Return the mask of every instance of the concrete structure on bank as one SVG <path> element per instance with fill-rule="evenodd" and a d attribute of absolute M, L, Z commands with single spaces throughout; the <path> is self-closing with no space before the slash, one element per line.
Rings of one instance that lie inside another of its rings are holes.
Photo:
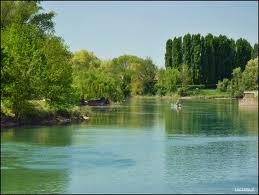
<path fill-rule="evenodd" d="M 258 91 L 244 91 L 244 95 L 242 99 L 240 100 L 239 101 L 239 105 L 242 106 L 254 106 L 258 107 Z"/>

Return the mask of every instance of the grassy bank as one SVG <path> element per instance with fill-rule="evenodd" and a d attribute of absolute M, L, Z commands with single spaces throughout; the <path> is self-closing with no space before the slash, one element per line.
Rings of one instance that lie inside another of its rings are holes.
<path fill-rule="evenodd" d="M 89 119 L 90 109 L 89 107 L 85 106 L 81 107 L 79 106 L 75 106 L 69 109 L 57 110 L 50 108 L 46 102 L 42 100 L 39 100 L 35 101 L 31 101 L 31 106 L 21 119 L 16 119 L 14 113 L 9 109 L 1 102 L 1 129 L 12 127 L 16 127 L 28 125 L 43 125 L 64 124 L 84 121 Z"/>
<path fill-rule="evenodd" d="M 181 97 L 179 95 L 175 93 L 175 94 L 161 96 L 159 95 L 141 95 L 131 96 L 134 98 L 138 98 L 151 99 L 155 99 L 153 98 L 158 99 L 173 99 Z"/>
<path fill-rule="evenodd" d="M 214 98 L 230 98 L 230 95 L 226 92 L 222 92 L 216 89 L 199 89 L 197 90 L 193 90 L 189 91 L 188 97 L 189 95 L 189 97 L 200 98 L 209 98 L 207 99 Z"/>
<path fill-rule="evenodd" d="M 153 98 L 160 99 L 170 99 L 181 98 L 185 99 L 196 98 L 203 98 L 207 99 L 220 98 L 231 98 L 229 94 L 226 92 L 222 92 L 216 89 L 194 89 L 192 90 L 188 90 L 186 93 L 188 94 L 185 96 L 180 96 L 179 94 L 175 93 L 174 93 L 170 95 L 158 96 L 160 95 L 148 95 L 134 96 L 134 98 L 142 98 L 149 99 Z"/>

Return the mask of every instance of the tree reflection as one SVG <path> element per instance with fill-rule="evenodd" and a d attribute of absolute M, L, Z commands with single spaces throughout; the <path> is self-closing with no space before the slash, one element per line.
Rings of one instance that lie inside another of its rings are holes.
<path fill-rule="evenodd" d="M 119 105 L 114 105 L 106 107 L 94 107 L 92 108 L 93 112 L 91 119 L 89 122 L 90 125 L 96 125 L 108 128 L 108 127 L 125 128 L 146 128 L 154 126 L 155 118 L 155 112 L 154 100 L 145 100 L 137 98 L 131 98 L 129 101 L 123 104 Z"/>
<path fill-rule="evenodd" d="M 1 133 L 1 139 L 5 141 L 13 142 L 17 142 L 31 144 L 38 144 L 50 146 L 62 146 L 71 145 L 72 127 L 70 126 L 51 126 L 49 127 L 42 127 L 22 128 L 17 128 L 9 129 Z"/>
<path fill-rule="evenodd" d="M 182 110 L 179 112 L 175 112 L 166 107 L 165 106 L 163 111 L 165 123 L 165 129 L 168 134 L 193 134 L 216 135 L 253 135 L 257 134 L 258 124 L 258 114 L 257 110 L 246 112 L 239 110 L 238 106 L 237 101 L 227 100 L 187 100 L 184 101 Z"/>

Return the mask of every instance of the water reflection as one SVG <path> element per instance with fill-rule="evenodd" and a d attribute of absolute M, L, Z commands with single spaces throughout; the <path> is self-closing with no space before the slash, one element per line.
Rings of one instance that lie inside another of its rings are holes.
<path fill-rule="evenodd" d="M 16 128 L 9 129 L 6 131 L 1 132 L 1 141 L 4 142 L 15 142 L 31 144 L 38 144 L 52 146 L 64 146 L 69 145 L 71 144 L 71 140 L 72 132 L 73 128 L 69 126 L 51 126 L 47 127 L 42 127 L 20 128 Z"/>
<path fill-rule="evenodd" d="M 69 176 L 69 162 L 70 156 L 65 154 L 63 147 L 71 145 L 72 130 L 71 127 L 59 126 L 54 127 L 24 128 L 10 129 L 1 133 L 1 192 L 10 193 L 61 193 L 65 191 Z"/>
<path fill-rule="evenodd" d="M 10 129 L 1 133 L 1 193 L 87 193 L 138 193 L 188 193 L 192 192 L 201 193 L 207 192 L 216 193 L 233 193 L 233 187 L 257 187 L 257 163 L 258 159 L 257 150 L 258 113 L 257 109 L 247 109 L 238 107 L 237 101 L 227 100 L 183 100 L 181 111 L 177 112 L 170 108 L 171 100 L 135 98 L 123 104 L 106 107 L 94 107 L 92 117 L 88 123 L 77 124 L 66 126 L 39 127 Z"/>
<path fill-rule="evenodd" d="M 257 122 L 258 112 L 254 111 L 247 113 L 238 110 L 238 104 L 236 101 L 228 100 L 212 100 L 215 102 L 211 104 L 211 100 L 187 100 L 183 102 L 183 107 L 181 112 L 173 112 L 168 108 L 164 106 L 164 111 L 165 129 L 168 134 L 188 134 L 211 135 L 257 135 L 258 124 Z"/>
<path fill-rule="evenodd" d="M 113 105 L 109 107 L 93 107 L 92 109 L 94 113 L 91 120 L 89 122 L 90 125 L 96 125 L 104 127 L 123 127 L 131 128 L 146 127 L 150 127 L 154 126 L 155 122 L 155 115 L 157 114 L 155 111 L 155 105 L 153 105 L 157 102 L 154 100 L 146 100 L 144 103 L 142 99 L 134 98 L 133 98 L 121 105 Z"/>

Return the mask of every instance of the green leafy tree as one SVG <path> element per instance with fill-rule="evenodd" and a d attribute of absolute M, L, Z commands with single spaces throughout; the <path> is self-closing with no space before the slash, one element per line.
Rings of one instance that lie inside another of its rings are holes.
<path fill-rule="evenodd" d="M 133 76 L 134 71 L 132 71 L 132 65 L 135 64 L 144 64 L 145 62 L 142 58 L 132 55 L 123 55 L 113 59 L 110 65 L 110 72 L 113 73 L 114 77 L 116 77 L 118 81 L 119 79 L 121 90 L 122 90 L 125 97 L 129 96 L 131 94 L 135 94 L 135 92 L 132 92 L 138 90 L 137 86 L 140 85 L 141 82 L 140 81 L 138 76 L 136 76 L 136 72 Z M 139 89 L 142 90 L 144 94 L 145 93 L 143 89 L 144 88 Z M 137 68 L 135 71 L 139 71 Z M 137 89 L 135 90 L 131 91 L 133 90 L 131 89 Z M 132 83 L 136 82 L 135 83 L 135 84 Z M 134 76 L 134 81 L 133 79 Z"/>
<path fill-rule="evenodd" d="M 177 85 L 181 84 L 180 83 L 180 74 L 178 70 L 178 69 L 173 68 L 166 71 L 165 78 L 166 76 L 166 86 L 167 90 L 169 93 L 174 92 L 177 90 Z"/>
<path fill-rule="evenodd" d="M 58 37 L 51 35 L 46 35 L 45 37 L 44 52 L 46 60 L 47 65 L 45 70 L 42 70 L 42 75 L 45 75 L 42 79 L 43 83 L 43 89 L 41 93 L 44 94 L 44 98 L 47 100 L 50 105 L 57 109 L 62 109 L 67 108 L 75 102 L 74 92 L 72 88 L 72 73 L 71 58 L 72 54 L 70 52 L 62 39 Z"/>
<path fill-rule="evenodd" d="M 217 85 L 217 89 L 222 92 L 226 92 L 227 90 L 227 88 L 229 84 L 229 80 L 225 78 L 225 79 L 222 80 L 224 81 L 219 81 Z"/>
<path fill-rule="evenodd" d="M 123 92 L 124 96 L 124 97 L 128 97 L 130 94 L 131 73 L 131 72 L 129 69 L 128 65 L 119 63 L 116 63 L 119 61 L 114 62 L 116 58 L 112 60 L 106 60 L 102 61 L 101 66 L 102 70 L 107 73 L 113 75 L 113 79 L 114 78 L 120 83 L 120 87 Z M 124 66 L 125 65 L 127 66 Z"/>
<path fill-rule="evenodd" d="M 112 62 L 117 66 L 122 69 L 126 69 L 130 67 L 131 64 L 136 63 L 142 63 L 143 61 L 143 59 L 137 56 L 132 55 L 128 55 L 127 54 L 123 55 L 113 59 Z"/>
<path fill-rule="evenodd" d="M 206 79 L 205 74 L 205 72 L 204 74 L 206 67 L 204 66 L 206 66 L 204 58 L 205 44 L 205 40 L 203 36 L 201 36 L 200 44 L 201 48 L 200 53 L 200 83 L 204 84 Z"/>
<path fill-rule="evenodd" d="M 157 69 L 150 58 L 146 58 L 142 63 L 135 63 L 130 66 L 130 70 L 132 71 L 131 76 L 132 74 L 131 81 L 131 92 L 134 96 L 135 95 L 154 94 L 155 90 L 154 88 L 155 82 L 155 78 Z"/>
<path fill-rule="evenodd" d="M 170 67 L 169 68 L 173 66 L 173 52 L 172 54 L 173 50 L 172 52 L 173 45 L 173 41 L 170 39 L 168 39 L 166 43 L 166 47 L 165 60 L 165 66 L 166 68 Z"/>
<path fill-rule="evenodd" d="M 72 59 L 73 68 L 78 71 L 80 71 L 84 69 L 95 68 L 96 68 L 100 67 L 101 63 L 101 60 L 98 59 L 93 52 L 89 52 L 86 50 L 82 49 L 82 50 L 74 52 Z"/>
<path fill-rule="evenodd" d="M 147 94 L 152 95 L 156 92 L 155 91 L 156 75 L 157 69 L 156 65 L 155 65 L 151 59 L 152 58 L 146 58 L 143 63 L 144 69 L 142 75 L 142 77 L 144 81 L 144 93 Z"/>
<path fill-rule="evenodd" d="M 101 66 L 101 61 L 97 58 L 93 52 L 89 52 L 85 50 L 81 50 L 79 51 L 74 52 L 72 59 L 71 58 L 73 77 L 73 87 L 76 91 L 78 95 L 82 98 L 84 98 L 86 85 L 84 85 L 86 77 L 85 76 L 85 72 L 86 72 L 90 69 L 95 69 Z"/>
<path fill-rule="evenodd" d="M 5 52 L 8 54 L 8 60 L 5 60 L 4 66 L 2 68 L 1 73 L 1 77 L 9 81 L 9 82 L 5 84 L 1 90 L 4 100 L 8 101 L 11 109 L 12 109 L 17 119 L 22 118 L 26 112 L 29 106 L 29 100 L 41 97 L 42 87 L 42 72 L 46 67 L 46 59 L 42 47 L 44 40 L 41 33 L 38 28 L 33 25 L 12 24 L 9 27 L 2 31 L 1 42 Z"/>
<path fill-rule="evenodd" d="M 236 53 L 236 45 L 234 40 L 232 39 L 228 39 L 229 47 L 229 53 L 228 51 L 226 66 L 227 64 L 226 77 L 229 78 L 231 77 L 231 73 L 235 65 Z"/>
<path fill-rule="evenodd" d="M 201 58 L 201 38 L 200 34 L 195 34 L 197 35 L 193 35 L 192 38 L 193 55 L 192 67 L 193 75 L 193 80 L 194 84 L 199 84 L 200 82 L 201 72 L 200 74 Z"/>
<path fill-rule="evenodd" d="M 182 86 L 186 86 L 192 84 L 192 73 L 191 69 L 188 65 L 184 64 L 181 66 L 180 73 L 180 78 Z"/>
<path fill-rule="evenodd" d="M 258 58 L 258 43 L 255 43 L 252 51 L 252 57 L 254 60 L 257 56 Z"/>
<path fill-rule="evenodd" d="M 54 24 L 52 20 L 55 14 L 53 11 L 47 13 L 41 12 L 43 10 L 41 6 L 39 5 L 39 1 L 1 1 L 1 28 L 3 29 L 10 25 L 14 23 L 27 24 L 33 24 L 37 26 L 42 30 L 45 31 L 54 31 Z"/>
<path fill-rule="evenodd" d="M 113 77 L 114 76 L 103 72 L 98 68 L 99 69 L 90 69 L 86 71 L 83 72 L 84 78 L 82 85 L 84 86 L 83 89 L 82 93 L 84 93 L 85 97 L 90 99 L 92 98 L 96 98 L 105 97 L 110 99 L 113 101 L 119 101 L 123 98 L 123 94 L 120 88 L 120 86 Z"/>
<path fill-rule="evenodd" d="M 188 32 L 188 34 L 184 35 L 183 40 L 183 63 L 189 66 L 189 68 L 191 67 L 192 51 L 192 41 L 191 36 Z"/>
<path fill-rule="evenodd" d="M 209 87 L 214 87 L 218 81 L 227 78 L 231 78 L 232 70 L 236 67 L 241 67 L 241 71 L 243 71 L 246 64 L 249 59 L 254 58 L 258 55 L 258 44 L 254 44 L 254 49 L 251 47 L 249 42 L 244 39 L 238 39 L 236 42 L 224 35 L 214 36 L 211 34 L 209 34 L 204 37 L 199 34 L 195 34 L 191 35 L 189 33 L 185 35 L 184 34 L 182 46 L 181 45 L 181 37 L 175 37 L 172 42 L 173 67 L 181 68 L 178 66 L 183 63 L 191 67 L 192 75 L 192 79 L 193 84 L 205 84 Z M 169 46 L 171 42 L 168 41 L 167 46 Z M 168 47 L 167 47 L 167 51 L 166 56 L 168 56 Z"/>
<path fill-rule="evenodd" d="M 216 84 L 218 80 L 221 80 L 222 68 L 222 60 L 221 55 L 222 53 L 220 49 L 221 49 L 221 37 L 214 36 L 213 40 L 214 56 L 215 70 L 214 75 L 215 73 L 215 80 L 213 84 Z"/>
<path fill-rule="evenodd" d="M 8 70 L 8 66 L 12 63 L 12 60 L 8 54 L 2 47 L 2 44 L 1 46 L 1 100 L 3 100 L 5 96 L 7 96 L 8 95 L 6 89 L 7 91 L 7 87 L 10 82 L 12 82 L 12 75 L 10 75 L 9 71 L 6 70 Z"/>
<path fill-rule="evenodd" d="M 172 50 L 173 58 L 173 67 L 178 68 L 180 68 L 180 66 L 182 63 L 182 38 L 180 37 L 175 37 L 173 40 Z"/>
<path fill-rule="evenodd" d="M 157 80 L 158 80 L 156 84 L 155 85 L 156 93 L 161 96 L 162 96 L 166 95 L 167 91 L 167 89 L 165 85 L 166 82 L 165 77 L 165 72 L 166 70 L 162 68 L 158 70 L 157 75 Z"/>
<path fill-rule="evenodd" d="M 214 59 L 215 59 L 214 55 L 213 40 L 213 35 L 211 34 L 207 34 L 204 39 L 203 52 L 203 57 L 202 55 L 203 61 L 203 68 L 202 72 L 203 76 L 203 80 L 205 84 L 210 85 L 214 84 L 216 79 L 215 78 L 215 63 Z"/>
<path fill-rule="evenodd" d="M 245 66 L 247 63 L 251 58 L 251 52 L 252 48 L 250 44 L 247 40 L 241 38 L 236 41 L 236 58 L 235 67 L 241 67 L 242 72 L 245 68 Z"/>
<path fill-rule="evenodd" d="M 177 91 L 177 87 L 180 83 L 181 82 L 180 77 L 180 73 L 178 69 L 174 68 L 169 68 L 165 69 L 160 69 L 157 74 L 158 80 L 156 84 L 157 94 L 162 95 L 168 94 L 172 94 L 172 93 Z"/>
<path fill-rule="evenodd" d="M 248 62 L 242 75 L 242 81 L 245 90 L 258 90 L 258 57 L 249 61 Z"/>
<path fill-rule="evenodd" d="M 235 68 L 232 73 L 232 78 L 229 85 L 228 84 L 227 91 L 230 93 L 231 97 L 242 97 L 243 92 L 244 90 L 244 86 L 242 80 L 242 72 L 240 67 L 236 68 Z"/>
<path fill-rule="evenodd" d="M 227 79 L 223 79 L 223 81 L 219 81 L 217 85 L 217 88 L 221 91 L 228 91 L 232 97 L 242 97 L 244 90 L 258 90 L 258 58 L 248 61 L 248 62 L 243 73 L 242 72 L 240 66 L 239 68 L 235 68 L 232 73 L 232 78 L 230 81 Z"/>
<path fill-rule="evenodd" d="M 233 39 L 229 39 L 225 36 L 221 35 L 217 38 L 218 42 L 218 45 L 216 53 L 217 54 L 216 58 L 217 62 L 217 78 L 218 80 L 222 80 L 224 78 L 229 78 L 231 77 L 231 73 L 235 62 L 235 43 Z"/>

